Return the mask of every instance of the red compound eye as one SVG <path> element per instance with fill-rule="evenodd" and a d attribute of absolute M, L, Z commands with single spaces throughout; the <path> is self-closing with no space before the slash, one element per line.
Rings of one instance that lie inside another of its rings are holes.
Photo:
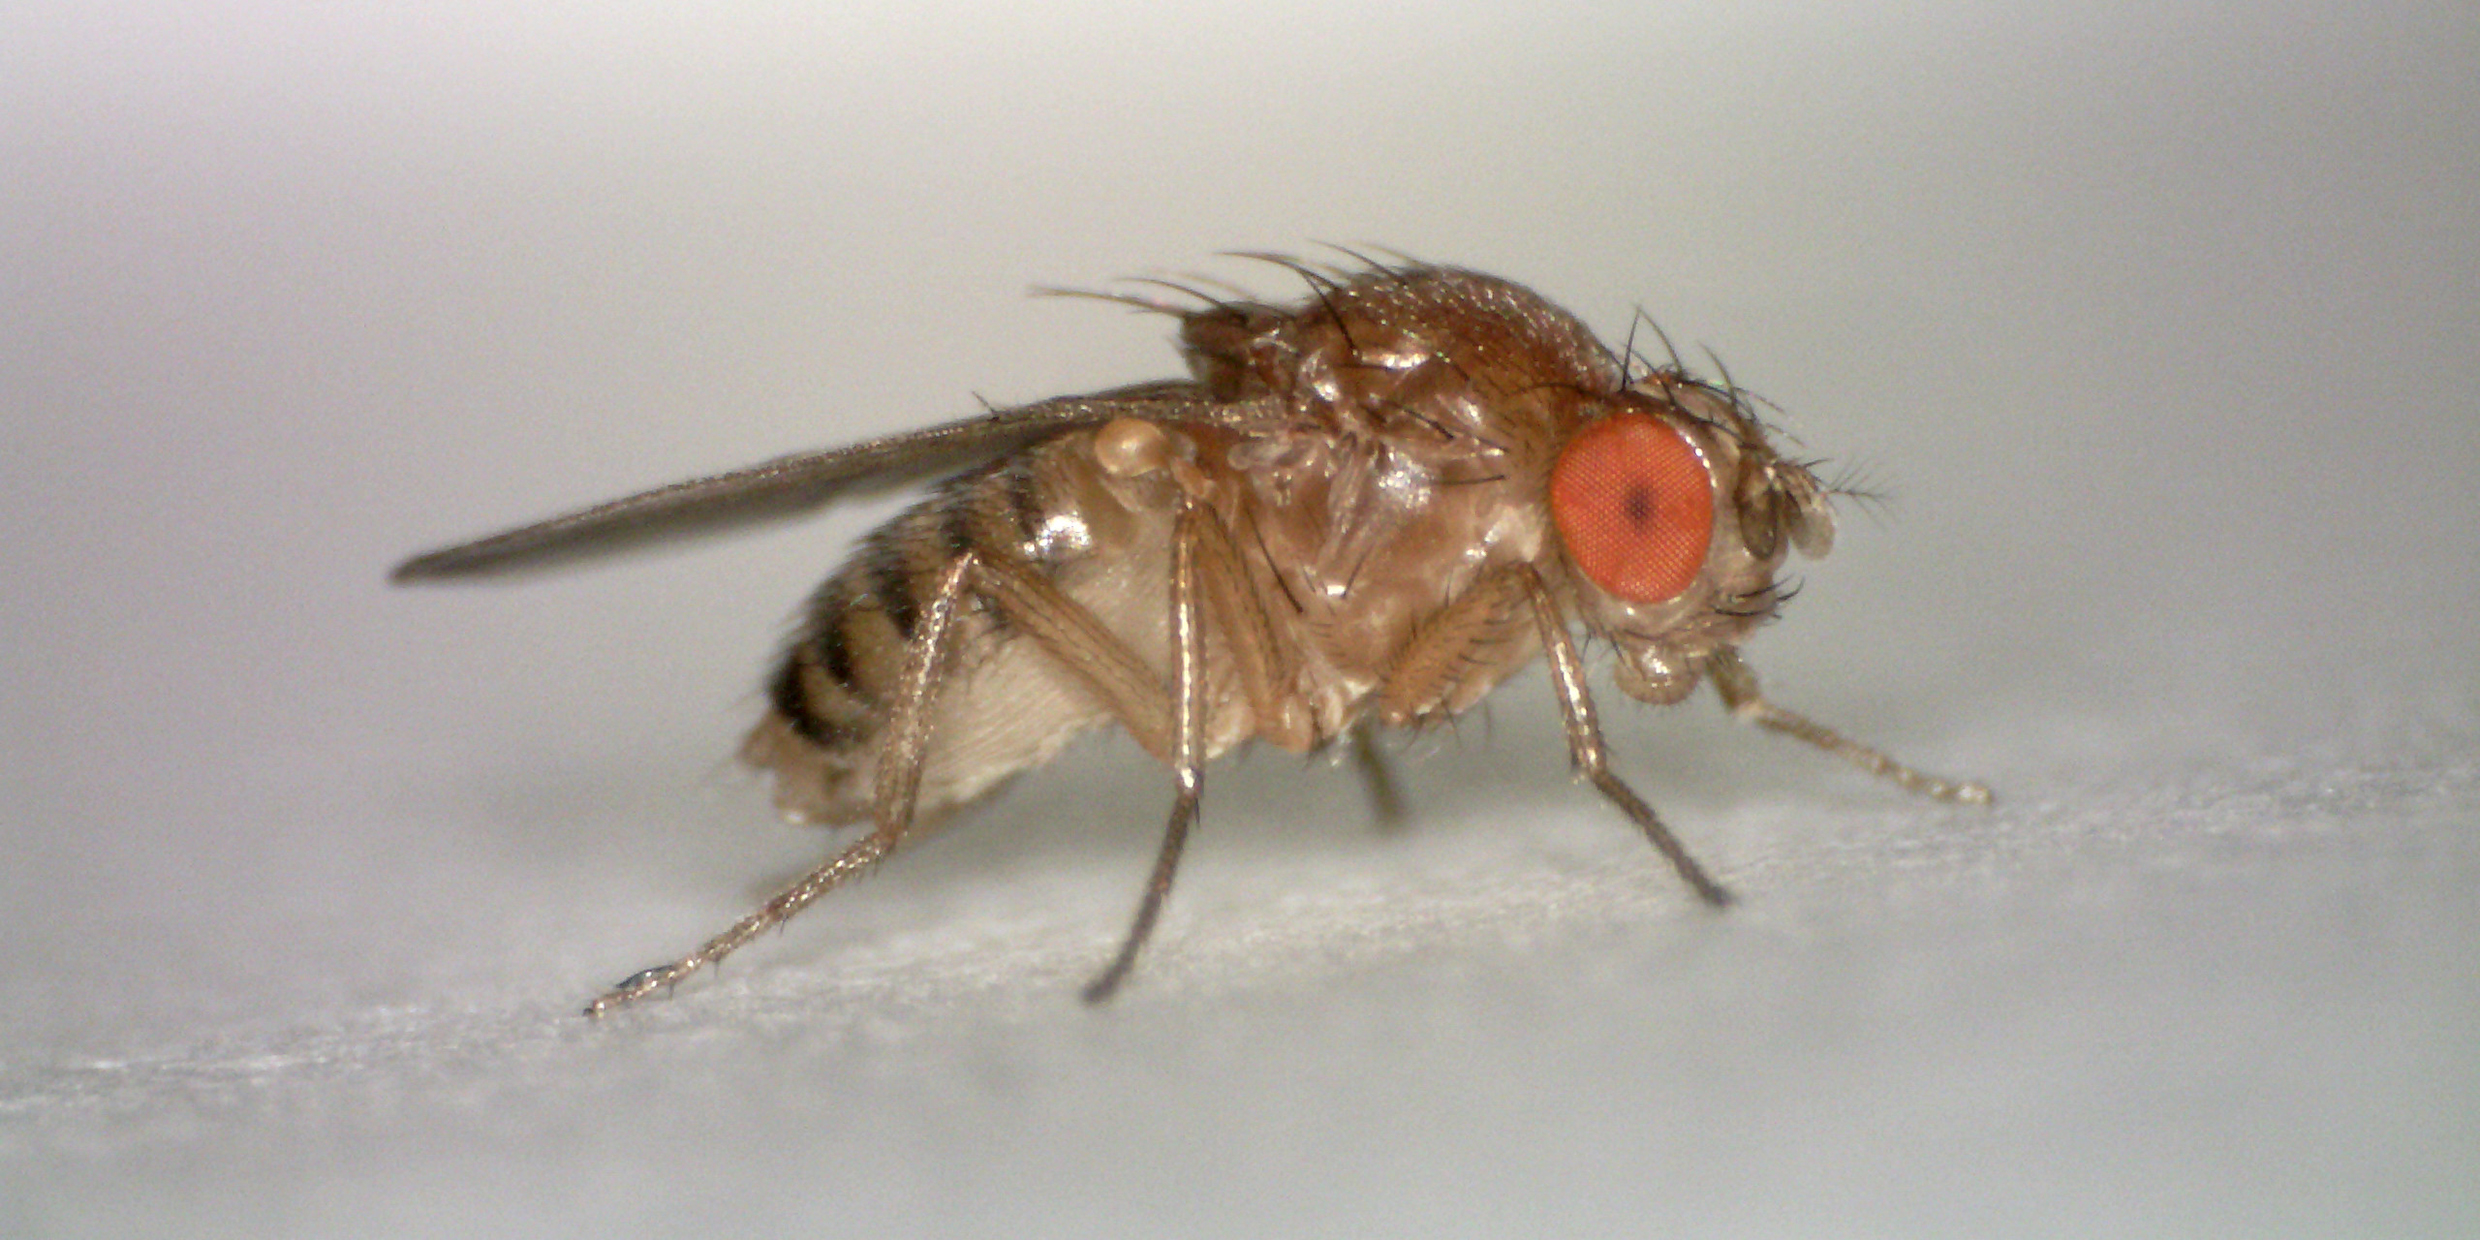
<path fill-rule="evenodd" d="M 1707 553 L 1713 521 L 1712 481 L 1703 458 L 1681 433 L 1651 415 L 1631 412 L 1613 415 L 1580 431 L 1561 452 L 1550 481 L 1551 513 L 1572 561 L 1593 584 L 1623 601 L 1656 604 L 1676 596 L 1697 578 Z"/>

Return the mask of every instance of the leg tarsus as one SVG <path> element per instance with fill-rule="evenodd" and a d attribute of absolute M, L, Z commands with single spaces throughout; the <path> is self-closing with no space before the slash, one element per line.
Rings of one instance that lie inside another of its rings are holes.
<path fill-rule="evenodd" d="M 919 633 L 910 649 L 895 709 L 877 763 L 873 831 L 680 960 L 635 973 L 589 1004 L 584 1014 L 596 1018 L 713 965 L 763 931 L 788 920 L 820 896 L 876 864 L 901 843 L 911 827 L 938 682 L 937 674 L 962 598 L 975 571 L 978 559 L 971 553 L 961 555 L 944 571 L 938 591 L 919 623 Z"/>
<path fill-rule="evenodd" d="M 667 990 L 697 971 L 713 966 L 768 928 L 779 926 L 821 895 L 883 860 L 897 842 L 874 831 L 792 885 L 684 958 L 631 975 L 587 1006 L 585 1016 L 598 1017 L 659 990 Z"/>
<path fill-rule="evenodd" d="M 1995 803 L 1995 792 L 1979 781 L 1945 779 L 1917 770 L 1876 749 L 1853 740 L 1802 715 L 1774 704 L 1764 696 L 1755 673 L 1735 652 L 1725 650 L 1707 658 L 1706 670 L 1726 708 L 1738 719 L 1793 738 L 1837 756 L 1859 768 L 1914 793 L 1947 802 L 1987 806 Z"/>
<path fill-rule="evenodd" d="M 1402 827 L 1407 817 L 1404 798 L 1389 757 L 1376 741 L 1376 724 L 1365 718 L 1353 724 L 1348 736 L 1351 758 L 1363 782 L 1373 820 L 1382 831 L 1395 831 Z"/>
<path fill-rule="evenodd" d="M 1129 976 L 1145 943 L 1149 940 L 1162 907 L 1170 892 L 1190 829 L 1196 820 L 1198 807 L 1197 789 L 1183 787 L 1176 801 L 1149 882 L 1133 922 L 1113 960 L 1081 990 L 1083 1002 L 1097 1005 L 1110 999 Z"/>
<path fill-rule="evenodd" d="M 1604 765 L 1588 772 L 1587 777 L 1604 797 L 1619 807 L 1645 834 L 1702 902 L 1714 908 L 1729 907 L 1736 896 L 1709 875 L 1645 802 Z"/>

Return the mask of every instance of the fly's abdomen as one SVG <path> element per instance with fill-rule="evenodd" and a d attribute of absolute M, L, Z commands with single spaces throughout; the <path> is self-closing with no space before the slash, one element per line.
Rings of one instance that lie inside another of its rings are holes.
<path fill-rule="evenodd" d="M 870 817 L 879 753 L 904 691 L 905 668 L 948 568 L 963 554 L 1032 565 L 1153 658 L 1163 644 L 1166 539 L 1139 535 L 1154 514 L 1132 510 L 1092 467 L 1091 434 L 1073 433 L 1038 445 L 943 483 L 931 496 L 872 533 L 849 561 L 812 596 L 796 634 L 767 684 L 769 710 L 742 746 L 743 760 L 774 775 L 777 807 L 790 819 L 832 824 Z M 932 674 L 932 738 L 920 785 L 916 814 L 924 820 L 990 790 L 1009 776 L 1047 760 L 1076 735 L 1108 719 L 1106 710 L 988 599 L 969 593 L 957 610 L 941 664 Z"/>

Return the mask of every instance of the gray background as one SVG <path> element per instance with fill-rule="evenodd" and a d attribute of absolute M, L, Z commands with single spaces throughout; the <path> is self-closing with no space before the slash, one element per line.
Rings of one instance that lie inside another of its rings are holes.
<path fill-rule="evenodd" d="M 15 5 L 0 20 L 0 676 L 0 1229 L 15 1234 L 1061 1234 L 2471 1234 L 2480 1228 L 2480 816 L 2475 737 L 2480 20 L 2468 6 L 1673 5 L 1422 10 L 1321 5 L 925 7 Z M 1987 777 L 2007 798 L 1991 813 L 1928 806 L 1692 706 L 1609 710 L 1621 764 L 1747 901 L 1711 917 L 1565 771 L 1552 705 L 1535 673 L 1450 732 L 1401 746 L 1416 821 L 1377 833 L 1347 772 L 1269 752 L 1216 767 L 1192 863 L 1138 984 L 1101 1013 L 1071 997 L 1123 928 L 1158 829 L 1164 781 L 1125 743 L 1086 745 L 673 999 L 594 1026 L 573 1015 L 598 986 L 695 943 L 830 844 L 769 816 L 761 788 L 726 763 L 781 625 L 872 509 L 518 588 L 390 592 L 380 577 L 402 553 L 676 477 L 1052 394 L 1174 373 L 1163 321 L 1022 290 L 1198 267 L 1290 297 L 1287 278 L 1213 253 L 1380 242 L 1527 281 L 1616 338 L 1639 303 L 1777 402 L 1811 447 L 1893 488 L 1750 651 L 1780 697 L 1935 769 Z"/>

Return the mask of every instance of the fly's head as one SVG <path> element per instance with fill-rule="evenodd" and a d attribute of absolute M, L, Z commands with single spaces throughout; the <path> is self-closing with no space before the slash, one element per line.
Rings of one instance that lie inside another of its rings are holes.
<path fill-rule="evenodd" d="M 1610 399 L 1567 438 L 1550 469 L 1549 503 L 1581 618 L 1590 630 L 1617 648 L 1616 683 L 1634 698 L 1653 703 L 1677 702 L 1696 687 L 1707 655 L 1735 646 L 1776 613 L 1787 594 L 1777 575 L 1790 553 L 1821 559 L 1833 545 L 1834 521 L 1828 490 L 1803 464 L 1782 456 L 1736 394 L 1659 370 Z"/>

